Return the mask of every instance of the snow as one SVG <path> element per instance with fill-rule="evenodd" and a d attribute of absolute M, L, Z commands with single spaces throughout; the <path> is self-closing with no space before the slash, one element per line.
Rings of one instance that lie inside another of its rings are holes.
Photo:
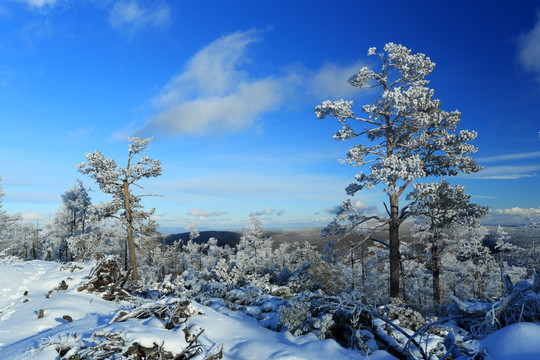
<path fill-rule="evenodd" d="M 540 359 L 540 324 L 532 323 L 515 323 L 497 331 L 481 341 L 481 346 L 487 353 L 486 360 L 535 360 Z"/>
<path fill-rule="evenodd" d="M 105 301 L 99 295 L 76 290 L 91 272 L 93 264 L 76 263 L 77 266 L 66 267 L 54 262 L 37 261 L 21 262 L 11 259 L 0 259 L 0 359 L 60 359 L 52 343 L 76 346 L 96 333 L 119 333 L 129 342 L 138 342 L 143 346 L 151 347 L 155 343 L 172 352 L 179 353 L 187 344 L 181 328 L 165 329 L 161 320 L 153 317 L 146 319 L 131 319 L 121 322 L 112 322 L 119 310 L 129 311 L 137 305 L 126 301 L 118 302 Z M 199 328 L 205 330 L 198 340 L 203 349 L 208 350 L 217 343 L 223 345 L 223 359 L 364 359 L 360 352 L 342 347 L 334 340 L 319 340 L 313 333 L 296 337 L 287 332 L 275 332 L 262 327 L 256 320 L 241 312 L 232 311 L 216 302 L 210 307 L 191 301 L 195 314 L 190 316 L 187 325 L 191 334 L 195 334 Z M 368 357 L 377 360 L 396 359 L 384 351 L 378 351 Z M 69 286 L 64 291 L 58 287 L 62 280 Z M 44 318 L 38 318 L 38 309 L 44 309 Z M 68 315 L 74 320 L 70 323 L 62 317 Z"/>

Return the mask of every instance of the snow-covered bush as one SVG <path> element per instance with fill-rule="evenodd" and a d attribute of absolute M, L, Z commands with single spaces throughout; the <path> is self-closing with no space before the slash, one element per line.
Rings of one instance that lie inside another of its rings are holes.
<path fill-rule="evenodd" d="M 390 320 L 396 320 L 395 323 L 401 327 L 410 329 L 416 331 L 423 327 L 427 322 L 421 314 L 411 308 L 405 303 L 400 299 L 391 298 L 389 303 L 385 305 L 378 308 L 379 314 L 384 316 Z"/>
<path fill-rule="evenodd" d="M 287 306 L 281 306 L 279 309 L 279 320 L 293 335 L 298 336 L 308 332 L 313 328 L 310 326 L 311 314 L 311 303 L 306 297 L 302 296 L 303 297 L 297 297 L 289 300 Z"/>

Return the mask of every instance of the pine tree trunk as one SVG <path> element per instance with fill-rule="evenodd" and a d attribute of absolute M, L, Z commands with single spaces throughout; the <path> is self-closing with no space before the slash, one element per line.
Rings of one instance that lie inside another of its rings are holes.
<path fill-rule="evenodd" d="M 354 243 L 353 238 L 354 240 L 354 235 L 351 235 L 350 248 L 350 255 L 351 275 L 351 291 L 355 291 L 354 272 L 354 253 L 353 251 L 354 247 Z"/>
<path fill-rule="evenodd" d="M 503 261 L 502 248 L 500 251 L 500 272 L 501 286 L 501 290 L 504 291 L 505 289 L 504 281 L 503 268 Z"/>
<path fill-rule="evenodd" d="M 85 232 L 85 221 L 86 213 L 86 209 L 83 209 L 82 218 L 82 226 L 81 233 L 84 234 Z"/>
<path fill-rule="evenodd" d="M 36 241 L 35 239 L 32 243 L 32 251 L 33 259 L 36 260 L 37 258 L 37 244 L 36 246 L 38 239 L 37 241 L 38 235 L 37 230 L 36 232 Z"/>
<path fill-rule="evenodd" d="M 360 248 L 361 250 L 361 268 L 362 274 L 361 272 L 362 289 L 365 289 L 365 267 L 364 254 L 364 250 L 363 245 L 362 243 Z"/>
<path fill-rule="evenodd" d="M 398 210 L 399 208 L 399 199 L 397 195 L 390 195 L 390 207 L 391 217 L 389 225 L 389 241 L 390 251 L 389 255 L 390 261 L 390 297 L 395 298 L 400 298 L 400 265 L 401 261 L 400 248 L 399 230 L 400 222 Z"/>
<path fill-rule="evenodd" d="M 481 275 L 479 271 L 477 272 L 477 276 L 478 294 L 478 298 L 481 299 L 483 298 L 483 292 L 482 290 Z"/>
<path fill-rule="evenodd" d="M 129 185 L 127 180 L 124 180 L 123 185 L 124 183 L 124 198 L 125 210 L 127 225 L 127 236 L 130 262 L 132 269 L 132 280 L 137 282 L 138 278 L 138 274 L 136 261 L 134 241 L 133 235 L 132 218 L 129 196 Z"/>
<path fill-rule="evenodd" d="M 433 286 L 434 300 L 437 307 L 441 304 L 440 283 L 440 263 L 438 247 L 434 239 L 432 243 L 431 249 L 432 255 L 432 264 Z"/>

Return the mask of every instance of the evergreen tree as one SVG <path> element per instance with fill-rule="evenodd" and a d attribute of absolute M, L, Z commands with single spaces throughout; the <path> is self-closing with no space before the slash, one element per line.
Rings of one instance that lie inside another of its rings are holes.
<path fill-rule="evenodd" d="M 499 225 L 496 230 L 495 235 L 496 241 L 495 248 L 499 253 L 499 264 L 501 285 L 501 289 L 504 290 L 504 257 L 503 259 L 504 253 L 519 249 L 519 247 L 509 242 L 508 242 L 511 238 L 503 228 Z"/>
<path fill-rule="evenodd" d="M 433 288 L 434 300 L 436 304 L 441 304 L 440 275 L 440 253 L 443 249 L 446 230 L 455 225 L 474 226 L 478 225 L 479 219 L 487 213 L 490 209 L 474 203 L 470 203 L 470 195 L 465 193 L 465 187 L 459 185 L 453 186 L 443 179 L 438 183 L 413 184 L 414 190 L 406 198 L 413 201 L 409 207 L 409 211 L 412 216 L 417 216 L 426 224 L 419 229 L 425 234 L 424 239 L 428 242 L 431 254 L 431 268 L 433 280 Z"/>
<path fill-rule="evenodd" d="M 156 232 L 157 224 L 151 219 L 154 209 L 145 212 L 141 203 L 141 195 L 135 195 L 132 191 L 133 186 L 141 186 L 137 184 L 141 179 L 160 176 L 162 168 L 159 160 L 154 160 L 146 156 L 142 156 L 152 138 L 142 139 L 138 137 L 127 138 L 131 143 L 128 149 L 128 159 L 125 167 L 119 167 L 114 160 L 105 158 L 102 153 L 97 150 L 93 153 L 86 153 L 87 161 L 78 165 L 79 171 L 94 178 L 103 193 L 113 195 L 113 200 L 99 206 L 99 211 L 103 216 L 117 219 L 125 226 L 127 234 L 127 244 L 132 272 L 132 277 L 135 282 L 138 276 L 134 236 L 137 234 L 148 235 Z"/>
<path fill-rule="evenodd" d="M 389 205 L 385 205 L 389 217 L 384 220 L 389 226 L 390 291 L 391 297 L 400 297 L 400 248 L 399 227 L 407 216 L 406 206 L 400 210 L 400 198 L 411 183 L 416 179 L 431 176 L 448 176 L 457 175 L 459 171 L 467 173 L 479 171 L 480 167 L 466 154 L 475 152 L 477 148 L 467 143 L 476 137 L 476 132 L 463 130 L 456 132 L 461 116 L 459 111 L 447 112 L 440 109 L 441 102 L 433 97 L 434 91 L 427 87 L 429 81 L 425 79 L 434 70 L 435 64 L 423 54 L 412 54 L 405 46 L 388 43 L 380 53 L 376 53 L 376 48 L 370 48 L 367 55 L 377 55 L 381 61 L 381 67 L 379 72 L 364 67 L 348 80 L 351 85 L 358 88 L 379 88 L 381 92 L 373 103 L 363 106 L 361 110 L 368 116 L 359 118 L 352 109 L 353 102 L 342 100 L 332 102 L 327 100 L 314 109 L 319 120 L 332 115 L 343 126 L 333 138 L 339 141 L 355 139 L 361 137 L 360 143 L 351 148 L 343 162 L 355 167 L 362 167 L 370 163 L 368 174 L 361 172 L 355 176 L 355 181 L 346 190 L 350 196 L 365 188 L 370 190 L 379 184 L 384 184 L 384 191 L 389 199 Z M 360 128 L 356 130 L 348 124 L 349 121 L 360 123 Z M 365 139 L 373 143 L 369 147 Z"/>
<path fill-rule="evenodd" d="M 264 230 L 261 219 L 255 214 L 251 214 L 248 224 L 244 227 L 242 235 L 237 247 L 237 252 L 236 256 L 237 262 L 237 266 L 243 271 L 250 273 L 256 273 L 264 271 L 269 266 L 269 262 L 272 257 L 272 239 L 264 236 Z"/>

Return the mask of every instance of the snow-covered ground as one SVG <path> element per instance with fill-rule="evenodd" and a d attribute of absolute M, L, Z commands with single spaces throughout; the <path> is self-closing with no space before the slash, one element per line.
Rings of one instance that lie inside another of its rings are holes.
<path fill-rule="evenodd" d="M 540 359 L 540 325 L 535 323 L 516 323 L 508 326 L 492 334 L 485 339 L 481 341 L 481 347 L 484 348 L 487 354 L 486 359 L 489 360 L 536 360 Z"/>
<path fill-rule="evenodd" d="M 169 330 L 165 329 L 162 322 L 155 318 L 141 319 L 130 319 L 124 322 L 111 322 L 119 311 L 133 309 L 133 304 L 126 302 L 112 302 L 103 300 L 99 295 L 76 290 L 91 272 L 93 264 L 76 264 L 81 266 L 65 268 L 59 263 L 40 261 L 20 262 L 12 260 L 0 260 L 0 359 L 61 359 L 54 347 L 46 345 L 61 343 L 65 345 L 74 344 L 97 333 L 121 333 L 130 343 L 137 342 L 144 346 L 150 347 L 155 343 L 163 346 L 165 350 L 178 354 L 187 344 L 184 335 L 179 328 Z M 188 328 L 193 329 L 203 328 L 204 332 L 198 339 L 203 349 L 209 349 L 216 343 L 223 344 L 223 359 L 364 359 L 359 352 L 343 348 L 333 340 L 320 340 L 313 334 L 295 337 L 288 332 L 275 332 L 262 327 L 252 318 L 242 313 L 217 306 L 210 308 L 192 301 L 193 311 L 203 314 L 193 314 L 188 321 Z M 385 351 L 378 351 L 368 358 L 376 360 L 395 359 Z M 68 288 L 63 290 L 59 285 L 64 281 Z M 39 309 L 43 310 L 43 318 L 38 318 Z M 70 316 L 73 322 L 66 321 L 65 316 Z"/>
<path fill-rule="evenodd" d="M 77 290 L 91 272 L 93 264 L 76 264 L 66 267 L 54 262 L 37 261 L 23 262 L 11 259 L 0 259 L 0 359 L 61 359 L 55 345 L 62 344 L 67 348 L 73 348 L 92 338 L 92 334 L 120 334 L 130 344 L 136 342 L 146 347 L 152 347 L 154 343 L 173 353 L 178 353 L 189 344 L 180 326 L 167 331 L 162 321 L 154 317 L 143 319 L 132 318 L 121 322 L 113 322 L 114 318 L 122 311 L 128 312 L 137 306 L 144 306 L 155 301 L 141 299 L 138 304 L 126 301 L 114 302 L 102 300 L 101 295 Z M 191 333 L 198 333 L 199 329 L 205 329 L 197 342 L 205 352 L 223 344 L 223 359 L 364 359 L 360 352 L 343 348 L 333 340 L 320 340 L 312 334 L 296 337 L 287 332 L 275 332 L 262 327 L 252 318 L 241 312 L 232 311 L 216 302 L 211 308 L 192 301 L 190 307 L 191 315 L 186 324 Z M 499 330 L 477 344 L 478 350 L 491 360 L 519 360 L 540 359 L 540 324 L 518 323 Z M 368 357 L 377 360 L 396 359 L 385 351 L 378 351 Z M 201 353 L 196 359 L 202 359 L 205 354 Z M 41 308 L 44 317 L 38 317 Z"/>

